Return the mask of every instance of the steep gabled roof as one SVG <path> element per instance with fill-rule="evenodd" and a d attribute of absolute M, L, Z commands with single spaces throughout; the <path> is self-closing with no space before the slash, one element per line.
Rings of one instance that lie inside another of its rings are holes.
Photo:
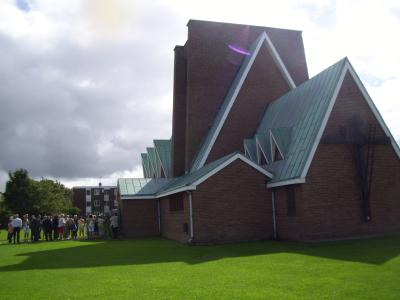
<path fill-rule="evenodd" d="M 163 170 L 166 177 L 171 177 L 171 140 L 154 140 L 155 150 L 156 148 L 156 153 L 161 163 L 161 166 Z"/>
<path fill-rule="evenodd" d="M 292 131 L 292 127 L 279 127 L 277 128 L 272 128 L 270 132 L 273 137 L 274 140 L 277 144 L 279 150 L 284 157 L 288 153 L 291 140 Z"/>
<path fill-rule="evenodd" d="M 263 117 L 257 130 L 257 134 L 264 133 L 273 134 L 276 142 L 281 144 L 281 151 L 286 152 L 285 159 L 277 162 L 272 162 L 268 165 L 267 169 L 274 172 L 274 178 L 271 182 L 270 186 L 277 182 L 288 181 L 295 183 L 304 182 L 305 178 L 302 175 L 313 146 L 321 127 L 327 111 L 333 98 L 337 96 L 338 90 L 337 86 L 344 77 L 344 70 L 348 59 L 343 59 L 270 104 Z"/>
<path fill-rule="evenodd" d="M 252 45 L 249 51 L 250 55 L 246 56 L 242 63 L 240 68 L 233 82 L 230 87 L 221 107 L 208 133 L 203 142 L 199 151 L 192 164 L 191 171 L 197 170 L 205 164 L 206 160 L 229 113 L 249 72 L 260 50 L 261 46 L 265 45 L 270 53 L 280 71 L 291 89 L 294 89 L 296 86 L 274 46 L 266 32 L 263 32 Z"/>
<path fill-rule="evenodd" d="M 128 194 L 126 193 L 123 199 L 153 199 L 163 197 L 185 191 L 195 190 L 197 186 L 236 160 L 240 160 L 249 165 L 269 178 L 274 177 L 271 173 L 261 167 L 244 156 L 240 153 L 235 152 L 210 163 L 197 170 L 180 177 L 169 179 L 161 179 L 159 182 L 149 179 L 148 183 L 154 182 L 157 187 L 152 187 L 154 192 L 151 194 L 146 194 L 141 190 L 145 188 L 137 189 L 142 192 L 135 194 Z M 121 180 L 121 185 L 125 182 L 131 180 L 137 180 L 135 179 L 118 179 Z"/>

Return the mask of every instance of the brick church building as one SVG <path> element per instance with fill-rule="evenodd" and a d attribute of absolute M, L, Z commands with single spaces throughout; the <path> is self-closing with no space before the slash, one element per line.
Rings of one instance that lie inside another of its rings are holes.
<path fill-rule="evenodd" d="M 118 189 L 123 233 L 129 237 L 160 235 L 185 243 L 202 244 L 258 240 L 276 238 L 305 241 L 351 238 L 400 232 L 400 149 L 347 57 L 309 79 L 301 31 L 254 26 L 190 20 L 188 24 L 188 39 L 184 46 L 175 46 L 172 139 L 158 140 L 141 155 L 145 179 L 118 179 Z"/>

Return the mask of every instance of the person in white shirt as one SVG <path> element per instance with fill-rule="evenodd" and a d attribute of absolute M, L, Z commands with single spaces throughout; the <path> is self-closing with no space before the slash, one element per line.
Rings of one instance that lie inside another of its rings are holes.
<path fill-rule="evenodd" d="M 18 214 L 16 214 L 14 219 L 12 220 L 13 234 L 13 243 L 15 244 L 17 239 L 17 242 L 19 245 L 20 241 L 20 232 L 22 225 L 22 221 Z"/>
<path fill-rule="evenodd" d="M 103 238 L 104 236 L 104 220 L 102 216 L 100 214 L 98 218 L 97 217 L 98 229 L 98 234 L 100 238 Z"/>
<path fill-rule="evenodd" d="M 119 224 L 118 219 L 118 215 L 117 213 L 113 213 L 115 214 L 111 217 L 110 218 L 110 224 L 113 234 L 113 238 L 116 239 L 118 238 L 118 230 Z"/>
<path fill-rule="evenodd" d="M 62 240 L 64 235 L 64 229 L 65 221 L 64 214 L 61 214 L 58 220 L 58 228 L 59 240 Z"/>

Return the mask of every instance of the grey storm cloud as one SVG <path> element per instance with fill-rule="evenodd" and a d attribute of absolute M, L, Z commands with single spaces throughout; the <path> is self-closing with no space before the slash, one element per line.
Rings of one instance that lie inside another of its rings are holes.
<path fill-rule="evenodd" d="M 146 31 L 135 30 L 135 38 L 118 39 L 108 43 L 93 43 L 88 46 L 81 46 L 68 36 L 58 37 L 45 50 L 35 49 L 29 40 L 15 39 L 0 32 L 0 136 L 1 140 L 0 155 L 0 168 L 5 172 L 19 168 L 26 168 L 32 176 L 75 179 L 86 177 L 104 177 L 118 171 L 133 170 L 140 162 L 140 155 L 151 142 L 153 138 L 169 138 L 171 133 L 173 50 L 173 41 L 163 27 L 160 20 L 143 22 Z M 163 13 L 168 18 L 173 16 Z"/>

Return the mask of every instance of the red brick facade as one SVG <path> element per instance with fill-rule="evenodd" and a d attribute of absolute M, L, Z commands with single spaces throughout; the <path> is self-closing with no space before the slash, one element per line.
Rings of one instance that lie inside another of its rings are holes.
<path fill-rule="evenodd" d="M 203 244 L 259 240 L 271 238 L 273 234 L 271 191 L 266 190 L 266 177 L 252 167 L 241 161 L 235 161 L 198 186 L 196 190 L 192 192 L 193 218 L 193 239 L 190 243 Z M 190 237 L 189 200 L 188 191 L 177 195 L 183 199 L 183 210 L 177 211 L 170 211 L 170 197 L 160 198 L 161 224 L 161 236 L 188 244 Z M 125 236 L 138 236 L 136 232 L 141 234 L 150 228 L 154 228 L 157 218 L 156 211 L 149 208 L 156 207 L 156 200 L 125 200 L 122 204 L 122 217 Z M 150 235 L 156 234 L 150 230 Z M 125 231 L 129 228 L 129 234 Z M 153 222 L 149 221 L 153 217 Z"/>
<path fill-rule="evenodd" d="M 136 237 L 154 236 L 159 235 L 158 216 L 157 200 L 145 199 L 147 200 L 125 200 L 121 201 L 121 228 L 125 237 L 133 238 Z"/>
<path fill-rule="evenodd" d="M 170 211 L 170 197 L 167 197 L 160 199 L 161 215 L 161 231 L 163 236 L 168 238 L 184 243 L 188 242 L 189 238 L 189 210 L 188 196 L 187 192 L 176 195 L 178 197 L 183 198 L 183 210 L 177 211 Z"/>
<path fill-rule="evenodd" d="M 220 243 L 259 240 L 272 238 L 273 232 L 271 192 L 266 189 L 266 176 L 256 170 L 242 161 L 236 161 L 231 164 L 201 184 L 193 193 L 193 213 L 194 235 L 194 243 L 200 244 L 209 243 Z"/>

